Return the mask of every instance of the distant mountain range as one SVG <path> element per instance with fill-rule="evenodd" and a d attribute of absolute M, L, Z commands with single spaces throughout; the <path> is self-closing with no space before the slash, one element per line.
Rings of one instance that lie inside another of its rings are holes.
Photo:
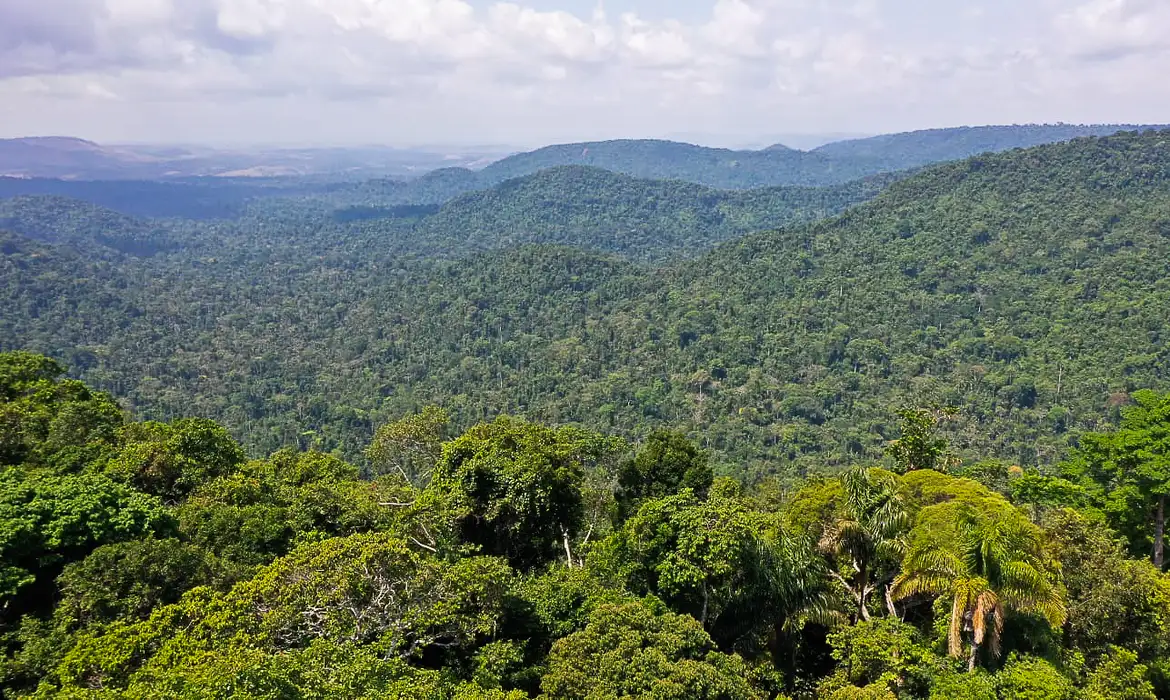
<path fill-rule="evenodd" d="M 325 176 L 355 179 L 379 177 L 409 177 L 446 166 L 479 167 L 506 154 L 504 149 L 470 149 L 466 152 L 451 153 L 381 147 L 315 148 L 264 148 L 220 149 L 171 146 L 103 145 L 72 137 L 33 137 L 0 140 L 0 176 L 78 180 L 151 180 L 190 177 L 302 177 Z"/>
<path fill-rule="evenodd" d="M 778 144 L 756 151 L 719 149 L 669 141 L 649 140 L 619 140 L 556 145 L 506 157 L 479 170 L 451 167 L 437 170 L 408 181 L 386 179 L 348 185 L 335 191 L 338 203 L 368 204 L 373 200 L 390 205 L 414 204 L 437 205 L 469 192 L 486 190 L 512 179 L 563 166 L 587 166 L 649 180 L 677 180 L 720 189 L 750 189 L 784 186 L 822 187 L 839 185 L 875 175 L 909 170 L 936 163 L 957 160 L 980 154 L 1072 140 L 1078 137 L 1111 135 L 1123 131 L 1143 131 L 1167 128 L 1153 125 L 1027 126 L 957 127 L 836 142 L 807 152 Z"/>
<path fill-rule="evenodd" d="M 0 176 L 76 180 L 165 180 L 207 176 L 235 178 L 322 178 L 340 180 L 393 179 L 400 184 L 381 186 L 400 191 L 400 200 L 414 204 L 441 203 L 461 193 L 488 188 L 504 181 L 556 166 L 585 165 L 648 179 L 676 179 L 728 190 L 788 185 L 813 186 L 835 185 L 875 174 L 965 158 L 969 156 L 1126 131 L 1165 128 L 1151 125 L 1075 125 L 1057 124 L 945 128 L 839 141 L 806 151 L 778 143 L 760 150 L 735 150 L 659 140 L 617 140 L 554 145 L 508 156 L 503 148 L 462 149 L 456 153 L 383 147 L 272 149 L 222 149 L 152 146 L 109 146 L 69 137 L 0 139 Z M 405 182 L 430 173 L 423 182 Z"/>

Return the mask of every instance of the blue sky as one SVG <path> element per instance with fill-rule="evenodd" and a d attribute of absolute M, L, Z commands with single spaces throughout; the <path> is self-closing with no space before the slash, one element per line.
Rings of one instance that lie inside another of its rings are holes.
<path fill-rule="evenodd" d="M 777 135 L 817 133 L 874 133 L 963 124 L 1039 122 L 1170 122 L 1170 90 L 1160 88 L 1170 67 L 1170 0 L 606 0 L 212 0 L 0 0 L 0 137 L 66 133 L 108 142 L 506 144 L 521 146 L 582 139 L 689 135 L 694 140 L 727 144 L 765 143 Z"/>

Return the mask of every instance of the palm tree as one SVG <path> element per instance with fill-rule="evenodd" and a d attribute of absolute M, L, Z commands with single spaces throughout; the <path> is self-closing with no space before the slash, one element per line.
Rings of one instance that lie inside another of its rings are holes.
<path fill-rule="evenodd" d="M 985 648 L 994 657 L 1000 656 L 1000 638 L 1007 610 L 1039 613 L 1055 627 L 1062 625 L 1067 617 L 1064 601 L 1057 587 L 1050 581 L 1038 556 L 1039 543 L 1036 531 L 1012 512 L 979 513 L 968 503 L 953 508 L 948 519 L 954 537 L 945 543 L 924 539 L 913 546 L 903 563 L 902 572 L 894 582 L 893 597 L 897 600 L 920 594 L 949 597 L 952 602 L 950 623 L 947 637 L 949 654 L 957 659 L 962 656 L 964 641 L 969 644 L 968 671 L 974 671 L 981 650 Z"/>
<path fill-rule="evenodd" d="M 870 620 L 867 602 L 871 593 L 880 586 L 885 590 L 887 607 L 891 616 L 898 616 L 890 593 L 898 563 L 905 551 L 909 518 L 898 491 L 897 479 L 891 474 L 877 469 L 860 467 L 847 472 L 840 478 L 845 495 L 844 514 L 826 528 L 819 542 L 819 550 L 849 563 L 849 574 L 830 570 L 830 575 L 841 583 L 851 595 L 857 607 L 857 616 L 866 621 Z"/>

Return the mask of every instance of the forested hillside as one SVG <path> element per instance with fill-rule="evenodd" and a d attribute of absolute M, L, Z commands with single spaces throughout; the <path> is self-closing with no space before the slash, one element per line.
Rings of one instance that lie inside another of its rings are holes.
<path fill-rule="evenodd" d="M 505 416 L 452 433 L 445 411 L 432 407 L 382 426 L 368 447 L 369 478 L 335 455 L 287 448 L 253 461 L 220 425 L 190 416 L 167 422 L 129 422 L 111 397 L 63 376 L 64 368 L 46 357 L 0 352 L 0 695 L 13 700 L 395 699 L 400 700 L 956 700 L 1157 700 L 1170 697 L 1170 578 L 1164 572 L 1164 508 L 1170 477 L 1157 469 L 1170 425 L 1170 394 L 1136 392 L 1117 426 L 1082 438 L 1082 446 L 1049 474 L 999 464 L 957 465 L 926 411 L 906 411 L 883 467 L 863 465 L 781 489 L 769 481 L 750 489 L 713 473 L 708 454 L 681 434 L 657 430 L 638 443 L 576 427 L 552 427 Z"/>
<path fill-rule="evenodd" d="M 53 195 L 77 199 L 134 216 L 197 219 L 232 219 L 247 216 L 248 204 L 276 198 L 275 208 L 287 206 L 290 197 L 353 211 L 349 215 L 374 215 L 405 206 L 436 207 L 464 194 L 493 188 L 505 182 L 555 168 L 571 166 L 598 168 L 647 180 L 674 180 L 721 189 L 754 189 L 787 186 L 848 186 L 849 182 L 985 153 L 1069 140 L 1076 137 L 1109 135 L 1122 130 L 1158 129 L 1152 126 L 1092 125 L 1018 125 L 942 129 L 896 134 L 829 144 L 807 152 L 778 145 L 757 151 L 735 151 L 667 141 L 627 140 L 557 145 L 507 157 L 478 171 L 458 166 L 419 171 L 421 176 L 353 180 L 353 174 L 270 177 L 186 177 L 163 180 L 103 180 L 0 177 L 0 198 L 33 195 Z M 66 139 L 62 142 L 82 144 L 68 156 L 86 158 L 102 150 L 95 143 Z M 406 156 L 409 152 L 382 151 L 380 155 L 392 159 Z M 377 160 L 377 150 L 365 156 Z M 58 164 L 47 156 L 51 168 Z"/>
<path fill-rule="evenodd" d="M 1071 140 L 1075 138 L 1112 135 L 1122 131 L 1159 130 L 1167 126 L 1111 125 L 1082 125 L 1056 124 L 1052 125 L 1023 125 L 944 128 L 885 135 L 834 142 L 814 149 L 814 153 L 837 160 L 857 159 L 890 171 L 904 170 L 929 164 L 961 159 L 990 152 L 998 152 Z"/>
<path fill-rule="evenodd" d="M 1065 141 L 1084 136 L 1105 136 L 1128 130 L 1162 128 L 1115 125 L 1070 126 L 1064 125 L 1032 125 L 941 129 L 906 133 L 829 144 L 809 152 L 779 146 L 756 151 L 741 151 L 654 140 L 622 140 L 554 145 L 504 158 L 476 172 L 452 168 L 426 176 L 423 180 L 396 186 L 397 196 L 425 203 L 438 202 L 462 192 L 490 187 L 503 181 L 560 166 L 574 165 L 596 167 L 641 178 L 680 180 L 723 189 L 745 189 L 780 186 L 833 186 L 880 173 L 894 172 L 984 153 Z"/>
<path fill-rule="evenodd" d="M 503 183 L 488 190 L 467 194 L 445 204 L 435 215 L 424 218 L 413 234 L 416 240 L 431 239 L 468 250 L 491 249 L 531 243 L 548 243 L 615 252 L 638 260 L 693 255 L 716 244 L 755 231 L 824 218 L 872 198 L 898 176 L 877 177 L 840 186 L 820 188 L 782 187 L 738 191 L 714 189 L 677 181 L 643 180 L 589 167 L 562 166 Z"/>
<path fill-rule="evenodd" d="M 1137 388 L 1167 389 L 1166 308 L 1170 308 L 1170 135 L 1152 132 L 1082 140 L 937 166 L 889 187 L 882 195 L 836 219 L 747 237 L 694 260 L 656 268 L 573 248 L 540 245 L 470 254 L 453 243 L 438 257 L 411 248 L 413 225 L 372 220 L 343 225 L 299 217 L 298 211 L 213 226 L 167 229 L 181 247 L 148 256 L 112 252 L 100 259 L 9 237 L 4 244 L 0 344 L 61 356 L 88 381 L 119 396 L 139 416 L 165 418 L 195 414 L 220 420 L 258 455 L 288 444 L 316 445 L 357 459 L 377 424 L 431 403 L 445 406 L 459 429 L 506 412 L 554 423 L 577 423 L 632 437 L 661 426 L 676 427 L 699 439 L 721 471 L 746 478 L 830 470 L 877 456 L 896 433 L 896 406 L 954 406 L 942 425 L 962 456 L 1050 466 L 1064 457 L 1080 432 L 1101 427 Z"/>

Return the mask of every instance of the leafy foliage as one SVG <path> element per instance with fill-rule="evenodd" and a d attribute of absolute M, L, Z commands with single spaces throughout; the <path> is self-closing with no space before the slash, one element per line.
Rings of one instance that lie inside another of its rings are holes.
<path fill-rule="evenodd" d="M 713 478 L 701 451 L 679 434 L 658 433 L 632 455 L 628 442 L 574 427 L 551 427 L 506 417 L 474 427 L 434 449 L 443 416 L 432 409 L 398 423 L 382 437 L 421 467 L 434 454 L 433 478 L 419 490 L 395 470 L 372 481 L 334 455 L 289 449 L 249 462 L 220 427 L 207 421 L 126 423 L 106 432 L 73 432 L 58 448 L 93 458 L 63 470 L 36 461 L 4 466 L 0 472 L 0 569 L 6 577 L 0 628 L 0 690 L 14 698 L 399 698 L 425 700 L 600 698 L 759 700 L 766 698 L 1133 698 L 1162 697 L 1170 632 L 1170 579 L 1147 561 L 1130 559 L 1100 510 L 1050 507 L 1036 524 L 998 492 L 971 480 L 924 468 L 901 475 L 870 466 L 812 480 L 797 492 L 748 491 L 728 477 Z M 30 386 L 53 398 L 60 367 L 35 355 L 0 355 L 10 386 Z M 626 471 L 641 485 L 634 513 L 609 531 L 604 514 L 630 485 L 619 482 Z M 0 406 L 19 419 L 44 408 L 23 389 L 7 393 Z M 944 653 L 955 637 L 970 648 L 965 672 Z M 30 455 L 47 454 L 35 435 L 25 435 Z M 865 593 L 879 590 L 886 604 L 867 605 Z"/>

